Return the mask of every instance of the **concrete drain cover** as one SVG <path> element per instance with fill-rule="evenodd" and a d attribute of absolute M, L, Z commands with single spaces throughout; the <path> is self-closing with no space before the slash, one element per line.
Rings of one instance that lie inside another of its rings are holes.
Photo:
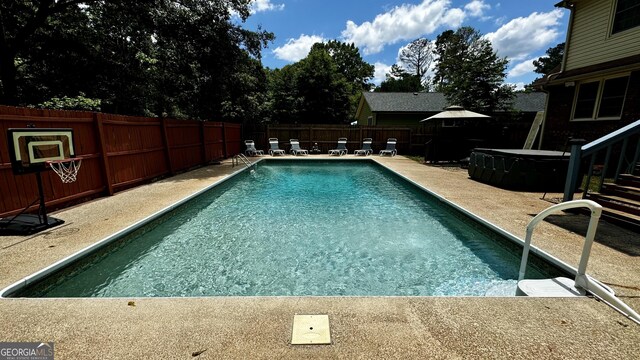
<path fill-rule="evenodd" d="M 294 317 L 291 344 L 294 345 L 308 345 L 331 344 L 329 323 L 329 319 L 328 315 L 295 315 Z"/>

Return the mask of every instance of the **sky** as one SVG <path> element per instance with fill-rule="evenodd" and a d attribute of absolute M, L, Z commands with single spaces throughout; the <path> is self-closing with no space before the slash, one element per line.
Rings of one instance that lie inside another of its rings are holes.
<path fill-rule="evenodd" d="M 274 33 L 276 40 L 261 52 L 264 67 L 279 68 L 304 58 L 313 44 L 322 41 L 337 40 L 355 44 L 366 62 L 375 65 L 374 84 L 380 84 L 392 65 L 398 62 L 398 51 L 416 38 L 425 38 L 434 41 L 439 34 L 446 30 L 454 30 L 462 26 L 471 26 L 489 39 L 498 55 L 509 59 L 506 82 L 520 88 L 534 80 L 539 75 L 534 73 L 532 61 L 544 55 L 547 49 L 565 41 L 565 37 L 569 15 L 568 10 L 555 8 L 554 4 L 559 0 L 336 0 L 253 0 L 252 14 L 242 26 L 250 30 L 262 29 Z"/>

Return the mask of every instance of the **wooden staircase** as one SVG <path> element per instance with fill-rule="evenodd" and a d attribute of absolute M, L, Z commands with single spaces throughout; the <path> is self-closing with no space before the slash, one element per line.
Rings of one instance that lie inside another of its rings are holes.
<path fill-rule="evenodd" d="M 640 164 L 636 164 L 633 174 L 621 174 L 614 183 L 604 183 L 599 193 L 587 193 L 584 198 L 592 200 L 603 206 L 603 217 L 609 221 L 636 230 L 640 230 Z"/>

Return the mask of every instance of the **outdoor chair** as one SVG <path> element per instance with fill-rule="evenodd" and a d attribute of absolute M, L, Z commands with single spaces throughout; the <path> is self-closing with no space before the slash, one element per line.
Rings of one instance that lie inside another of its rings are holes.
<path fill-rule="evenodd" d="M 396 145 L 397 139 L 395 138 L 390 138 L 387 140 L 387 144 L 386 149 L 380 151 L 379 156 L 387 155 L 394 156 L 397 154 Z"/>
<path fill-rule="evenodd" d="M 339 138 L 337 147 L 338 148 L 329 150 L 329 155 L 335 155 L 340 156 L 345 155 L 348 153 L 348 149 L 346 148 L 347 138 Z"/>
<path fill-rule="evenodd" d="M 372 142 L 372 138 L 364 138 L 363 141 L 362 148 L 354 151 L 354 155 L 359 156 L 357 155 L 362 155 L 367 156 L 373 153 L 373 151 L 371 147 Z"/>
<path fill-rule="evenodd" d="M 264 155 L 264 151 L 262 150 L 258 150 L 255 148 L 255 144 L 253 140 L 245 140 L 245 147 L 246 145 L 245 155 L 250 156 Z"/>
<path fill-rule="evenodd" d="M 299 141 L 298 139 L 290 139 L 291 149 L 290 148 L 290 153 L 296 156 L 300 154 L 301 155 L 308 155 L 308 150 L 302 149 L 300 148 Z"/>
<path fill-rule="evenodd" d="M 278 138 L 269 138 L 269 142 L 270 146 L 269 153 L 271 156 L 280 155 L 285 155 L 285 151 L 279 148 L 278 142 Z"/>

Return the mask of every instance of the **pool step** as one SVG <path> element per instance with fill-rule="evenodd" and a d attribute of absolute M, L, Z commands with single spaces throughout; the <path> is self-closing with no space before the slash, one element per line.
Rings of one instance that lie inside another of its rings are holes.
<path fill-rule="evenodd" d="M 576 288 L 574 280 L 563 277 L 557 277 L 559 278 L 547 279 L 532 279 L 520 280 L 518 283 L 516 295 L 519 296 L 544 297 L 570 297 L 585 296 L 586 292 L 582 289 Z"/>

